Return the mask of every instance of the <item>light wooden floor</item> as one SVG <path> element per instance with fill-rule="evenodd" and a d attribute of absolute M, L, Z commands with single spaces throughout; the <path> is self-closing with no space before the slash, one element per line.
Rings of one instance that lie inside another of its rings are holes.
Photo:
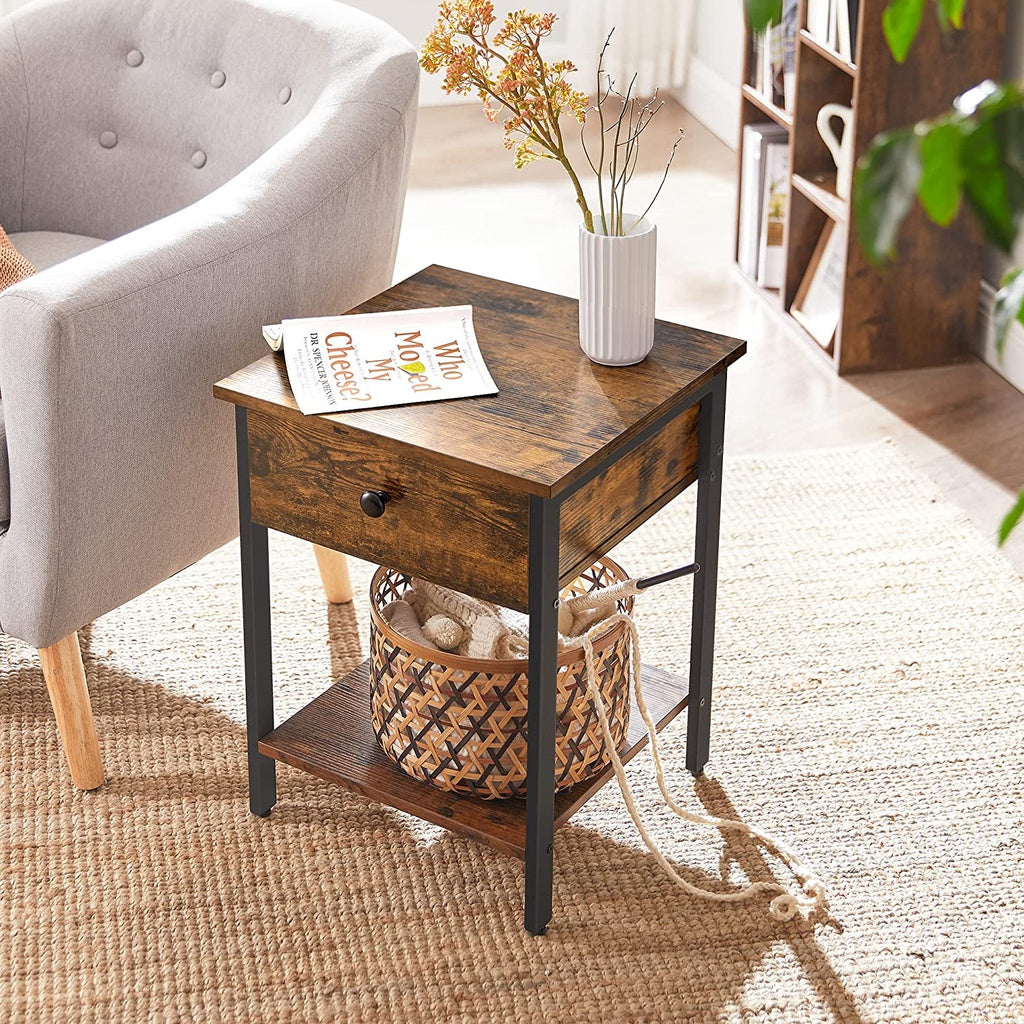
<path fill-rule="evenodd" d="M 736 176 L 734 154 L 674 103 L 659 115 L 633 183 L 636 209 L 643 207 L 660 174 L 675 128 L 685 126 L 687 136 L 653 214 L 659 229 L 658 316 L 747 339 L 750 350 L 730 374 L 727 451 L 766 453 L 863 443 L 890 436 L 990 538 L 1024 477 L 1024 397 L 979 360 L 939 369 L 867 375 L 840 380 L 795 337 L 780 315 L 740 276 L 732 261 Z M 401 278 L 430 263 L 440 263 L 570 295 L 577 293 L 577 209 L 562 168 L 547 161 L 517 172 L 497 130 L 474 105 L 423 109 L 420 114 L 397 272 Z M 1015 565 L 1024 572 L 1024 529 L 1006 548 Z"/>

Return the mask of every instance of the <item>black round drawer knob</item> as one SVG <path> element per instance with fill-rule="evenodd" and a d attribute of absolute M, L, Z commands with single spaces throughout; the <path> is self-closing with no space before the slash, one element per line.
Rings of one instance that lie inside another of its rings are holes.
<path fill-rule="evenodd" d="M 360 500 L 360 506 L 363 512 L 368 516 L 374 518 L 379 518 L 384 514 L 386 504 L 390 498 L 386 491 L 367 491 L 362 493 Z"/>

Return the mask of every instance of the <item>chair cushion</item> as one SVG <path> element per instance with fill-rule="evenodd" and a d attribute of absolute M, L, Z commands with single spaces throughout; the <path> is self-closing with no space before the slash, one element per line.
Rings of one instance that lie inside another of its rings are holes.
<path fill-rule="evenodd" d="M 87 236 L 47 231 L 27 231 L 29 232 L 11 233 L 8 237 L 16 249 L 40 271 L 104 244 L 104 240 Z"/>

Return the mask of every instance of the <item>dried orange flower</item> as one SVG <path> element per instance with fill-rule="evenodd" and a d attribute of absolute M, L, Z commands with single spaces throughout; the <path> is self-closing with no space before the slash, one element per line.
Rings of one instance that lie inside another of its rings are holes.
<path fill-rule="evenodd" d="M 424 42 L 418 61 L 428 73 L 444 72 L 443 90 L 450 94 L 477 95 L 489 120 L 503 124 L 505 147 L 513 151 L 516 166 L 522 168 L 538 158 L 556 159 L 570 176 L 587 230 L 595 231 L 594 218 L 563 142 L 561 119 L 569 116 L 580 124 L 585 158 L 597 181 L 598 209 L 603 233 L 625 235 L 644 218 L 663 188 L 682 134 L 672 148 L 659 186 L 643 214 L 627 223 L 625 191 L 636 168 L 640 137 L 663 105 L 656 94 L 645 102 L 633 95 L 635 75 L 622 95 L 602 67 L 612 37 L 610 32 L 598 59 L 596 105 L 588 108 L 588 95 L 573 87 L 568 76 L 577 69 L 571 61 L 545 62 L 540 51 L 542 40 L 550 35 L 557 18 L 553 13 L 510 12 L 496 31 L 495 5 L 487 0 L 443 0 L 438 7 L 438 20 Z M 596 114 L 598 147 L 592 154 L 582 133 L 589 112 Z M 619 112 L 605 110 L 609 104 Z"/>
<path fill-rule="evenodd" d="M 429 73 L 445 72 L 443 91 L 465 95 L 474 93 L 482 100 L 487 118 L 503 124 L 506 148 L 513 150 L 516 166 L 520 168 L 539 158 L 554 159 L 563 165 L 571 180 L 588 229 L 593 230 L 593 221 L 582 187 L 565 151 L 560 121 L 566 115 L 583 124 L 586 119 L 588 95 L 573 87 L 567 76 L 576 69 L 571 61 L 545 62 L 540 51 L 541 41 L 550 35 L 557 15 L 511 11 L 497 30 L 492 32 L 497 21 L 493 3 L 482 0 L 448 0 L 439 4 L 438 21 L 425 40 L 420 55 L 420 65 Z"/>

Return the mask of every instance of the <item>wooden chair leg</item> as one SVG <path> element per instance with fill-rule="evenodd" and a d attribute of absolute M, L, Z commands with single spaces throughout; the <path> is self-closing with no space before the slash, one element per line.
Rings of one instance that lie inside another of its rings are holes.
<path fill-rule="evenodd" d="M 343 604 L 352 601 L 353 593 L 346 557 L 343 553 L 314 544 L 313 546 L 326 596 L 331 604 Z"/>
<path fill-rule="evenodd" d="M 62 743 L 74 784 L 84 790 L 94 789 L 103 784 L 104 775 L 77 632 L 73 633 L 51 646 L 39 649 L 39 655 Z"/>

